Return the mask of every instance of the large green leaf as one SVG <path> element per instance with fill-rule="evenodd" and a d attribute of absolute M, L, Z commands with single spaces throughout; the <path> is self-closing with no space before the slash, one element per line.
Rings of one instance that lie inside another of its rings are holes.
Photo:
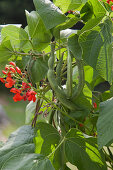
<path fill-rule="evenodd" d="M 38 152 L 39 154 L 39 152 L 44 155 L 46 156 L 50 154 L 51 154 L 51 153 L 55 148 L 59 142 L 60 138 L 60 136 L 58 132 L 54 127 L 49 124 L 43 122 L 39 122 L 37 125 L 37 129 L 38 129 L 37 133 L 36 142 L 36 153 Z M 39 138 L 40 140 L 40 146 L 39 143 Z"/>
<path fill-rule="evenodd" d="M 100 112 L 99 117 L 97 122 L 97 126 L 98 140 L 98 144 L 100 150 L 103 146 L 107 145 L 109 146 L 113 141 L 113 132 L 112 134 L 113 128 L 113 98 L 108 99 L 107 101 L 100 103 Z"/>
<path fill-rule="evenodd" d="M 63 23 L 55 27 L 53 31 L 53 35 L 58 38 L 62 38 L 60 36 L 60 32 L 61 30 L 65 30 L 72 27 L 74 25 L 80 20 L 78 17 L 75 17 L 68 19 Z"/>
<path fill-rule="evenodd" d="M 86 0 L 65 0 L 67 1 L 63 0 L 62 1 L 60 0 L 54 0 L 56 6 L 58 6 L 64 13 L 70 10 L 74 10 L 78 8 L 83 4 L 88 1 Z"/>
<path fill-rule="evenodd" d="M 105 79 L 111 82 L 111 66 L 112 54 L 111 49 L 112 51 L 111 42 L 111 33 L 112 23 L 110 19 L 108 18 L 106 18 L 103 23 L 96 27 L 95 28 L 95 29 L 87 31 L 81 34 L 79 38 L 79 42 L 82 48 L 83 52 L 82 56 L 86 63 L 91 66 L 98 71 L 99 74 Z"/>
<path fill-rule="evenodd" d="M 91 3 L 93 10 L 93 12 L 95 17 L 105 16 L 106 12 L 106 10 L 104 6 L 103 6 L 101 2 L 98 1 L 100 0 L 89 0 L 89 3 Z"/>
<path fill-rule="evenodd" d="M 8 26 L 7 26 L 3 28 L 2 29 L 1 33 L 2 39 L 7 38 L 5 37 L 9 38 L 10 42 L 11 40 L 11 46 L 12 44 L 13 48 L 17 50 L 18 49 L 26 50 L 30 50 L 32 48 L 30 44 L 29 39 L 27 32 L 23 29 L 15 26 L 14 25 L 10 25 Z"/>
<path fill-rule="evenodd" d="M 80 170 L 90 170 L 88 169 L 97 170 L 107 170 L 107 169 L 103 154 L 101 151 L 98 151 L 98 147 L 96 141 L 96 139 L 91 137 L 87 138 L 84 137 L 82 133 L 78 130 L 74 129 L 72 129 L 67 133 L 65 143 L 65 153 L 67 160 L 68 161 L 74 165 Z"/>
<path fill-rule="evenodd" d="M 10 170 L 8 169 L 15 170 L 29 170 L 27 169 L 31 170 L 29 169 L 38 170 L 36 169 L 41 170 L 55 170 L 52 165 L 50 161 L 48 161 L 50 160 L 46 158 L 41 155 L 35 154 L 22 154 L 20 155 L 15 155 L 10 158 L 9 159 L 4 165 L 3 164 L 2 170 L 7 170 L 5 169 Z"/>
<path fill-rule="evenodd" d="M 82 33 L 92 29 L 95 27 L 99 24 L 100 24 L 103 18 L 104 17 L 100 17 L 96 18 L 93 18 L 89 20 L 88 21 L 83 28 L 79 31 L 78 32 L 79 34 L 83 34 Z"/>
<path fill-rule="evenodd" d="M 50 0 L 33 0 L 35 6 L 37 11 L 41 17 L 47 29 L 50 29 L 64 22 L 65 22 L 66 18 L 66 16 L 62 14 L 62 13 L 59 8 L 54 5 Z"/>
<path fill-rule="evenodd" d="M 71 35 L 68 39 L 68 46 L 70 50 L 73 54 L 74 57 L 78 59 L 81 59 L 82 57 L 82 51 L 80 46 L 78 42 L 78 36 L 76 33 L 75 35 Z"/>
<path fill-rule="evenodd" d="M 5 40 L 1 43 L 0 48 L 0 62 L 5 62 L 12 56 L 14 52 L 13 53 L 13 49 L 11 45 L 10 40 Z"/>
<path fill-rule="evenodd" d="M 78 98 L 77 97 L 77 101 L 76 99 L 74 100 L 73 98 L 73 102 L 77 105 L 81 107 L 81 109 L 85 110 L 89 113 L 90 108 L 91 110 L 92 104 L 92 92 L 86 84 L 85 83 L 83 90 L 80 94 Z"/>
<path fill-rule="evenodd" d="M 39 15 L 36 11 L 32 11 L 30 14 L 27 10 L 26 12 L 27 20 L 29 33 L 30 35 L 33 46 L 33 48 L 40 51 L 46 47 L 50 41 L 52 37 L 51 38 L 51 34 L 49 30 L 46 30 L 45 26 L 42 21 L 41 17 Z"/>
<path fill-rule="evenodd" d="M 3 146 L 3 147 L 0 148 L 0 168 L 1 170 L 4 165 L 5 167 L 5 165 L 8 161 L 10 157 L 16 156 L 20 155 L 24 153 L 25 154 L 33 153 L 35 149 L 35 147 L 33 141 L 34 135 L 34 131 L 31 126 L 23 126 L 21 127 L 17 130 L 11 134 L 8 140 Z"/>
<path fill-rule="evenodd" d="M 16 131 L 11 134 L 8 140 L 0 149 L 0 169 L 4 170 L 8 169 L 7 170 L 11 169 L 12 170 L 18 170 L 22 169 L 25 170 L 30 169 L 37 170 L 47 170 L 47 169 L 51 170 L 55 170 L 52 165 L 48 158 L 46 158 L 42 155 L 36 154 L 34 153 L 35 147 L 34 142 L 33 144 L 34 133 L 34 129 L 30 126 L 23 126 Z"/>
<path fill-rule="evenodd" d="M 29 69 L 29 71 L 31 74 L 32 81 L 36 83 L 37 82 L 38 82 L 43 79 L 46 75 L 48 70 L 48 58 L 47 55 L 45 59 L 41 58 L 37 58 L 36 60 L 32 61 L 32 63 L 30 63 L 31 65 Z"/>
<path fill-rule="evenodd" d="M 86 2 L 85 4 L 80 11 L 80 15 L 82 20 L 86 22 L 90 19 L 92 18 L 93 14 L 93 8 L 91 4 L 92 3 Z"/>

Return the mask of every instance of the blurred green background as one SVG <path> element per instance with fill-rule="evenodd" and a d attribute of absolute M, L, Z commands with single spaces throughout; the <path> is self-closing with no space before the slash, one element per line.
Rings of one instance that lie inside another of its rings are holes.
<path fill-rule="evenodd" d="M 29 12 L 35 9 L 34 7 L 33 0 L 22 0 L 24 1 L 18 0 L 0 0 L 0 24 L 23 24 L 21 25 L 26 26 L 26 22 L 25 9 L 29 11 Z"/>
<path fill-rule="evenodd" d="M 8 91 L 10 90 L 6 88 L 3 86 L 5 85 L 0 82 L 0 105 L 2 105 L 8 117 L 10 123 L 7 125 L 0 125 L 0 140 L 2 139 L 2 135 L 3 135 L 3 139 L 8 137 L 10 133 L 16 129 L 20 126 L 24 124 L 25 120 L 25 109 L 28 102 L 21 101 L 19 102 L 14 102 L 13 100 L 13 96 L 15 96 Z M 33 10 L 35 10 L 33 2 L 33 0 L 22 0 L 24 1 L 16 0 L 0 0 L 0 25 L 11 24 L 22 24 L 22 27 L 25 27 L 27 23 L 26 21 L 25 10 L 28 10 L 29 12 Z"/>

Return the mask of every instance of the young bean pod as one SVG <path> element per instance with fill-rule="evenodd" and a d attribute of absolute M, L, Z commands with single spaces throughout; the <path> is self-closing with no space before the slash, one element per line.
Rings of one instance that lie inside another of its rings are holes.
<path fill-rule="evenodd" d="M 83 89 L 84 85 L 84 72 L 83 61 L 81 60 L 76 59 L 76 61 L 78 68 L 78 76 L 79 74 L 78 81 L 78 85 L 74 92 L 73 91 L 72 100 L 75 99 L 73 100 L 77 99 Z"/>
<path fill-rule="evenodd" d="M 62 56 L 59 60 L 59 62 L 56 69 L 56 80 L 59 86 L 61 87 L 61 73 L 63 61 L 63 54 Z"/>
<path fill-rule="evenodd" d="M 67 96 L 69 98 L 71 98 L 72 94 L 72 60 L 70 51 L 68 48 L 67 62 L 67 80 L 66 84 Z"/>
<path fill-rule="evenodd" d="M 51 43 L 51 53 L 48 64 L 49 69 L 47 75 L 49 82 L 57 97 L 60 102 L 66 107 L 71 110 L 78 110 L 77 106 L 71 101 L 72 100 L 67 99 L 67 97 L 64 92 L 58 84 L 55 77 L 54 70 L 54 54 L 55 44 L 53 43 Z"/>

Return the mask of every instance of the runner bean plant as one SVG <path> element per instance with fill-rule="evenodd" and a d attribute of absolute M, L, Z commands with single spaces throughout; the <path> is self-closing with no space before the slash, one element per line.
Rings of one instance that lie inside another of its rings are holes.
<path fill-rule="evenodd" d="M 6 88 L 9 88 L 10 92 L 14 94 L 13 100 L 16 102 L 23 100 L 29 102 L 26 108 L 26 112 L 25 125 L 21 127 L 11 134 L 6 143 L 0 147 L 0 169 L 6 170 L 65 170 L 72 169 L 71 166 L 75 166 L 80 170 L 102 170 L 113 169 L 113 155 L 112 151 L 113 135 L 113 83 L 112 41 L 112 35 L 113 29 L 112 25 L 113 9 L 113 0 L 64 0 L 53 0 L 53 3 L 49 0 L 33 0 L 36 11 L 29 12 L 25 11 L 27 22 L 26 28 L 20 28 L 13 25 L 9 25 L 1 29 L 1 36 L 2 40 L 0 46 L 0 63 L 1 67 L 0 80 Z"/>

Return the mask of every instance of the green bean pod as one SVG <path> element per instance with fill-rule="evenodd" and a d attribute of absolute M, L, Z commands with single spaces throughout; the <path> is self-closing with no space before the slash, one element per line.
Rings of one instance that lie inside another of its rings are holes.
<path fill-rule="evenodd" d="M 59 62 L 56 69 L 56 80 L 59 86 L 61 86 L 61 73 L 63 61 L 63 54 L 62 56 L 59 60 Z"/>
<path fill-rule="evenodd" d="M 84 85 L 84 71 L 83 64 L 83 60 L 80 60 L 76 59 L 76 61 L 78 68 L 78 73 L 79 77 L 78 80 L 78 85 L 74 92 L 73 91 L 72 100 L 75 99 L 73 100 L 77 99 L 83 89 Z"/>
<path fill-rule="evenodd" d="M 68 50 L 67 61 L 67 80 L 66 84 L 67 96 L 69 98 L 71 98 L 72 94 L 72 59 L 69 48 Z"/>
<path fill-rule="evenodd" d="M 60 102 L 66 107 L 71 110 L 78 110 L 77 106 L 71 101 L 72 100 L 67 99 L 67 97 L 64 92 L 58 84 L 55 77 L 54 70 L 54 46 L 55 46 L 52 42 L 51 47 L 51 54 L 49 59 L 48 64 L 49 69 L 47 75 L 49 82 L 57 97 Z"/>

